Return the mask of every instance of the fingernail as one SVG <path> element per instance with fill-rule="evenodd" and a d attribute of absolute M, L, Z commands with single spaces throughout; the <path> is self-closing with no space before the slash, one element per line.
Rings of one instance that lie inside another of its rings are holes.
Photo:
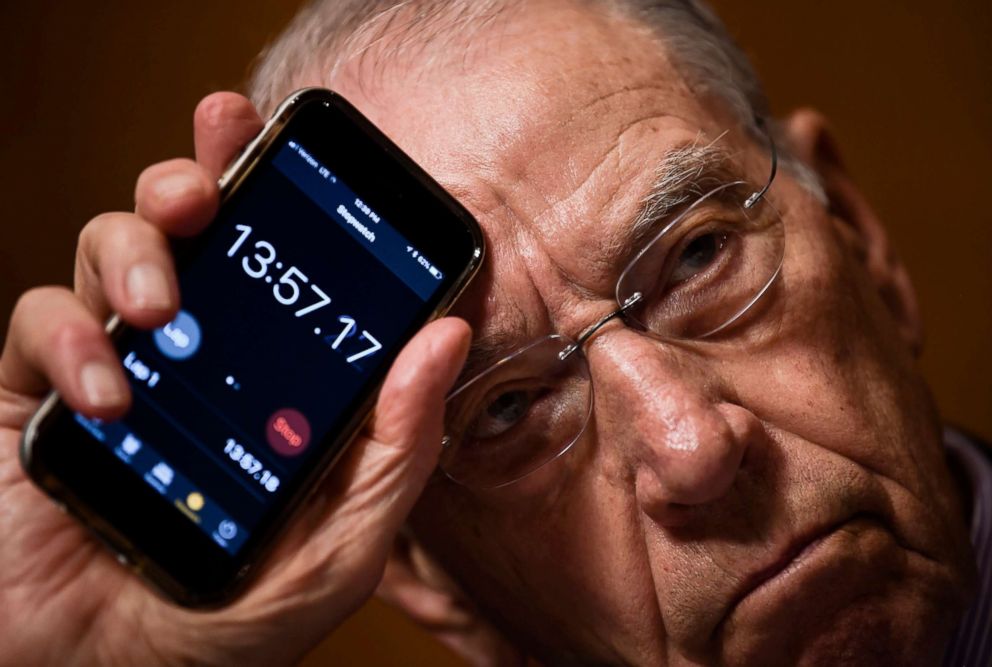
<path fill-rule="evenodd" d="M 172 306 L 171 292 L 169 282 L 163 270 L 154 264 L 146 263 L 133 266 L 126 273 L 126 289 L 130 300 L 134 307 L 141 309 L 166 310 Z"/>
<path fill-rule="evenodd" d="M 196 177 L 186 173 L 178 172 L 155 179 L 153 186 L 154 194 L 161 200 L 170 200 L 200 189 L 201 187 L 201 181 Z"/>
<path fill-rule="evenodd" d="M 80 380 L 84 395 L 88 403 L 94 407 L 109 407 L 121 404 L 125 400 L 126 391 L 116 370 L 104 363 L 92 361 L 85 364 L 80 372 Z"/>

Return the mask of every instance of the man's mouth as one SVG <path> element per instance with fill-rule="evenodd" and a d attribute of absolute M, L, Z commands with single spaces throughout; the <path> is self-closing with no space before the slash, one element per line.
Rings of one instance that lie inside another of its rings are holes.
<path fill-rule="evenodd" d="M 896 546 L 878 516 L 860 512 L 841 520 L 816 526 L 798 534 L 784 545 L 768 563 L 746 575 L 731 597 L 724 616 L 716 627 L 716 633 L 728 632 L 742 620 L 784 613 L 804 615 L 810 611 L 804 608 L 810 605 L 826 609 L 848 597 L 848 583 L 843 574 L 844 563 L 849 562 L 853 546 L 859 540 L 857 536 L 866 532 L 886 534 L 887 546 Z M 877 550 L 877 540 L 873 540 L 869 552 L 861 554 L 872 561 L 887 557 Z"/>
<path fill-rule="evenodd" d="M 767 565 L 754 571 L 743 579 L 733 598 L 732 602 L 728 609 L 728 613 L 733 611 L 744 599 L 770 584 L 776 579 L 785 577 L 800 568 L 805 561 L 833 534 L 851 521 L 868 518 L 867 515 L 857 514 L 841 521 L 817 527 L 802 533 L 786 545 L 779 555 Z"/>

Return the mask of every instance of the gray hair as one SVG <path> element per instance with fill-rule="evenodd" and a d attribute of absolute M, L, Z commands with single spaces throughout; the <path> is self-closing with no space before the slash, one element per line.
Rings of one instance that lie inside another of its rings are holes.
<path fill-rule="evenodd" d="M 291 90 L 304 72 L 318 62 L 332 70 L 336 69 L 344 55 L 367 50 L 393 33 L 399 47 L 413 42 L 428 44 L 447 33 L 464 36 L 464 28 L 484 25 L 513 0 L 314 0 L 301 10 L 282 34 L 262 55 L 251 82 L 250 95 L 260 110 L 269 111 Z M 680 71 L 699 94 L 712 96 L 726 105 L 742 123 L 750 128 L 755 117 L 768 115 L 768 105 L 763 89 L 748 60 L 711 9 L 698 0 L 577 0 L 581 3 L 604 7 L 632 17 L 658 34 Z"/>
<path fill-rule="evenodd" d="M 268 114 L 287 93 L 304 85 L 303 79 L 317 64 L 331 76 L 347 58 L 363 56 L 375 46 L 386 43 L 393 56 L 399 55 L 402 48 L 412 43 L 426 45 L 437 39 L 442 17 L 451 28 L 470 24 L 472 18 L 479 15 L 479 6 L 492 7 L 497 11 L 508 3 L 503 0 L 312 0 L 294 18 L 278 39 L 262 53 L 250 84 L 249 95 L 260 112 Z"/>
<path fill-rule="evenodd" d="M 332 75 L 347 58 L 362 57 L 374 47 L 383 45 L 396 54 L 407 48 L 444 50 L 444 40 L 465 40 L 472 30 L 482 29 L 503 10 L 522 0 L 313 0 L 301 10 L 277 40 L 262 53 L 250 85 L 250 95 L 258 110 L 269 113 L 286 94 L 306 83 L 303 79 L 317 64 Z M 578 3 L 601 8 L 632 18 L 656 34 L 677 69 L 698 96 L 709 98 L 724 106 L 759 141 L 765 138 L 755 119 L 769 117 L 769 105 L 762 86 L 746 55 L 737 45 L 713 10 L 700 0 L 574 0 Z M 813 171 L 793 157 L 773 124 L 769 125 L 779 146 L 782 166 L 793 173 L 803 185 L 821 201 L 826 199 Z"/>

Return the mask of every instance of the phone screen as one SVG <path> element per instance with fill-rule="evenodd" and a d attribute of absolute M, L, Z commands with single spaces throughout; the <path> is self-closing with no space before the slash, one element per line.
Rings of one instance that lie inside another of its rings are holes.
<path fill-rule="evenodd" d="M 179 272 L 182 309 L 172 322 L 154 331 L 128 331 L 116 342 L 133 394 L 133 407 L 122 420 L 107 424 L 75 413 L 72 417 L 176 512 L 184 516 L 222 550 L 235 556 L 269 512 L 323 453 L 320 441 L 347 420 L 368 383 L 394 356 L 414 325 L 422 322 L 433 296 L 445 281 L 445 271 L 380 213 L 375 191 L 360 191 L 316 157 L 302 138 L 287 134 L 227 201 L 204 242 Z"/>

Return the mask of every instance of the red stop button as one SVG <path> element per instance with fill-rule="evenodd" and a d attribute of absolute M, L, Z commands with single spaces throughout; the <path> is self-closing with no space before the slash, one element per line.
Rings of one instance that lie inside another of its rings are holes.
<path fill-rule="evenodd" d="M 311 440 L 311 431 L 310 426 L 303 414 L 293 408 L 285 408 L 277 411 L 269 418 L 266 428 L 266 436 L 271 447 L 278 453 L 284 456 L 297 456 L 305 450 Z"/>

